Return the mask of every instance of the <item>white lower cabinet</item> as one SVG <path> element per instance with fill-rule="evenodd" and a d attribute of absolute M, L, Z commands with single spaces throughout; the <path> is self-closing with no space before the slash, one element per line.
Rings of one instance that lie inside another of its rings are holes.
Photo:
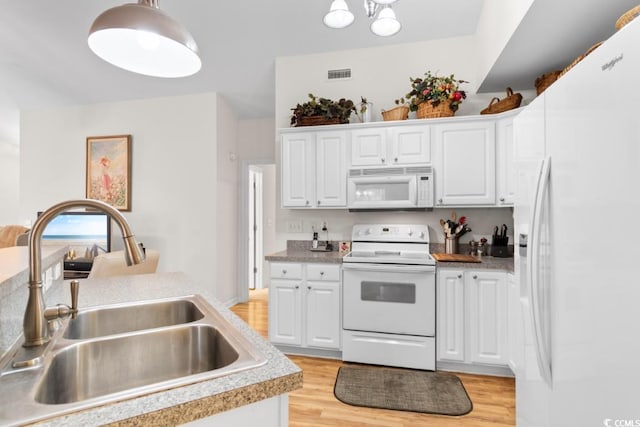
<path fill-rule="evenodd" d="M 464 322 L 465 324 L 464 283 L 464 272 L 460 270 L 442 270 L 438 269 L 437 298 L 438 323 L 436 339 L 438 351 L 438 360 L 448 360 L 464 362 L 465 358 L 465 349 L 464 345 L 465 331 Z"/>
<path fill-rule="evenodd" d="M 520 363 L 520 356 L 519 352 L 521 347 L 519 344 L 520 338 L 519 332 L 520 312 L 520 294 L 518 284 L 513 273 L 509 273 L 507 276 L 508 284 L 508 300 L 507 321 L 509 352 L 508 363 L 514 375 L 516 371 L 518 363 Z"/>
<path fill-rule="evenodd" d="M 270 267 L 269 312 L 269 338 L 272 343 L 303 348 L 309 347 L 323 349 L 339 350 L 341 333 L 340 310 L 341 293 L 340 266 L 335 264 L 272 263 Z M 293 277 L 282 278 L 284 270 L 286 275 L 294 271 Z"/>
<path fill-rule="evenodd" d="M 438 300 L 437 311 L 438 326 L 436 339 L 439 365 L 450 366 L 449 362 L 453 362 L 463 371 L 466 365 L 471 372 L 484 372 L 482 367 L 491 366 L 507 368 L 509 355 L 507 325 L 508 295 L 507 273 L 503 271 L 487 270 L 439 269 L 437 283 Z"/>

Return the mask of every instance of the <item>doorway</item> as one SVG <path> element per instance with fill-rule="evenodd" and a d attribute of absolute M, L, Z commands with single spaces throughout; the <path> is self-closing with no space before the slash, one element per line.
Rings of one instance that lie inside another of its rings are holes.
<path fill-rule="evenodd" d="M 262 289 L 268 286 L 264 280 L 266 265 L 264 255 L 275 251 L 276 244 L 275 239 L 275 165 L 272 161 L 246 160 L 241 163 L 241 212 L 239 268 L 239 281 L 238 298 L 239 302 L 247 302 L 249 297 L 249 289 Z"/>
<path fill-rule="evenodd" d="M 249 195 L 247 216 L 249 217 L 247 233 L 249 237 L 248 250 L 248 270 L 247 272 L 249 289 L 262 289 L 262 275 L 263 229 L 263 169 L 252 164 L 249 168 L 249 187 L 247 191 Z"/>

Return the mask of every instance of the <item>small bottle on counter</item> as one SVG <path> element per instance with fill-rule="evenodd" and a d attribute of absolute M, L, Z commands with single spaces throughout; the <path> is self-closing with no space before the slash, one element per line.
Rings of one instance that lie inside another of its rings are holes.
<path fill-rule="evenodd" d="M 318 234 L 317 232 L 313 232 L 313 236 L 312 247 L 313 249 L 317 249 L 318 247 Z"/>
<path fill-rule="evenodd" d="M 471 240 L 469 243 L 469 255 L 476 256 L 477 254 L 478 246 L 478 242 L 474 240 Z"/>

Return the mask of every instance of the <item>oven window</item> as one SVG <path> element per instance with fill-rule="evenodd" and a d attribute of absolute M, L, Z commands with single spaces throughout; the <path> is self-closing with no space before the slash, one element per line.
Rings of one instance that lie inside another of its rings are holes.
<path fill-rule="evenodd" d="M 361 281 L 361 300 L 365 301 L 388 302 L 415 304 L 416 300 L 416 288 L 415 284 L 409 283 L 394 283 L 374 281 Z"/>

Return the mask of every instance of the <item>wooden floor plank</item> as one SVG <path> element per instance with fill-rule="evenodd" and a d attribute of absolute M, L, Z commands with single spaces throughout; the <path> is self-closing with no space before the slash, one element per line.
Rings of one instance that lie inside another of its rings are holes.
<path fill-rule="evenodd" d="M 292 361 L 302 368 L 304 377 L 303 388 L 290 393 L 289 422 L 290 427 L 333 427 L 337 426 L 354 427 L 507 427 L 515 426 L 515 383 L 513 378 L 508 378 L 456 373 L 464 385 L 473 403 L 473 409 L 468 415 L 455 417 L 357 407 L 345 404 L 336 399 L 333 393 L 333 389 L 338 370 L 344 363 L 338 360 L 324 359 L 296 356 L 288 356 Z M 266 339 L 268 337 L 268 290 L 263 290 L 250 291 L 250 302 L 236 305 L 231 309 Z"/>

